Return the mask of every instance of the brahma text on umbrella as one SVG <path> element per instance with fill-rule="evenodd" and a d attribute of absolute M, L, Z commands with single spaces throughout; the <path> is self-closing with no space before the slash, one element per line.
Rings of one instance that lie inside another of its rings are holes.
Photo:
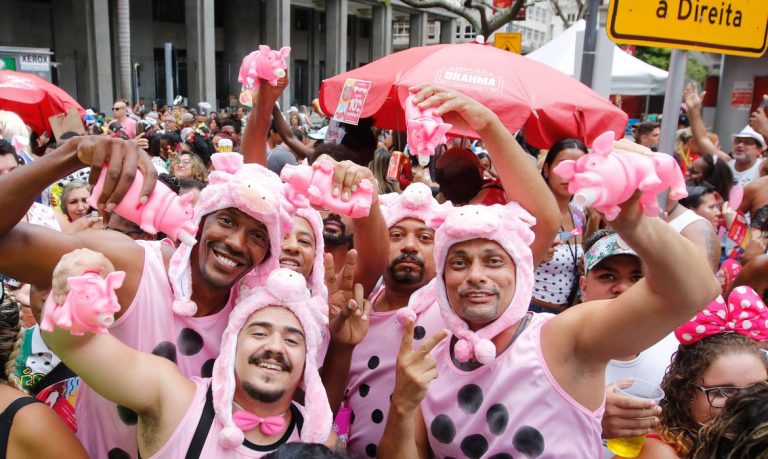
<path fill-rule="evenodd" d="M 677 4 L 676 16 L 672 16 L 678 20 L 683 21 L 689 20 L 699 22 L 706 22 L 712 25 L 723 25 L 731 27 L 741 27 L 742 21 L 742 11 L 735 8 L 731 2 L 709 2 L 697 0 L 680 0 L 677 2 L 673 1 L 659 0 L 656 12 L 657 17 L 663 19 L 669 18 L 669 11 L 670 3 Z"/>

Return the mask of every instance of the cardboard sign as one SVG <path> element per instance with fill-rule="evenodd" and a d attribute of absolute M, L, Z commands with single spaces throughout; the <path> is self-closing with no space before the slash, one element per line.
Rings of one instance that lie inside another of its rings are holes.
<path fill-rule="evenodd" d="M 357 125 L 361 116 L 366 98 L 372 84 L 370 81 L 348 78 L 345 82 L 333 119 L 344 123 Z"/>
<path fill-rule="evenodd" d="M 85 135 L 85 131 L 83 123 L 77 110 L 71 107 L 67 112 L 55 115 L 49 118 L 54 137 L 58 140 L 63 133 L 71 131 L 76 133 L 79 135 Z"/>

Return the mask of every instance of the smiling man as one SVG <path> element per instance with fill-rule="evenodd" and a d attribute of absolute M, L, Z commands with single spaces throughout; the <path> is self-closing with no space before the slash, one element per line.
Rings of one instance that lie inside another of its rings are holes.
<path fill-rule="evenodd" d="M 317 353 L 322 341 L 324 319 L 319 309 L 310 304 L 310 295 L 303 277 L 289 270 L 279 268 L 270 274 L 265 286 L 245 291 L 233 310 L 223 335 L 219 357 L 214 365 L 212 378 L 189 378 L 164 359 L 129 348 L 109 334 L 77 337 L 60 330 L 44 336 L 56 353 L 96 391 L 120 406 L 137 413 L 138 423 L 137 439 L 141 457 L 198 457 L 209 458 L 260 457 L 289 442 L 327 443 L 331 429 L 331 411 L 317 371 Z M 301 382 L 305 391 L 306 408 L 292 401 Z M 110 272 L 109 261 L 100 254 L 90 252 L 89 257 L 106 267 L 104 273 Z"/>
<path fill-rule="evenodd" d="M 600 420 L 603 412 L 605 371 L 609 359 L 638 353 L 687 320 L 718 294 L 719 286 L 699 251 L 661 220 L 644 216 L 636 199 L 623 205 L 621 214 L 612 223 L 618 234 L 640 255 L 648 268 L 645 277 L 616 298 L 577 305 L 556 316 L 527 312 L 533 286 L 533 260 L 529 245 L 533 242 L 532 217 L 514 201 L 504 206 L 468 206 L 454 209 L 436 232 L 434 251 L 437 265 L 436 286 L 440 310 L 452 335 L 441 343 L 442 332 L 430 337 L 417 350 L 412 350 L 411 324 L 404 336 L 398 359 L 396 384 L 385 432 L 379 452 L 380 458 L 419 457 L 488 457 L 498 454 L 541 458 L 591 458 L 600 457 Z"/>
<path fill-rule="evenodd" d="M 22 207 L 30 204 L 45 185 L 82 166 L 81 157 L 87 165 L 96 160 L 122 165 L 124 170 L 116 169 L 117 183 L 113 182 L 103 200 L 107 200 L 116 186 L 124 191 L 133 177 L 130 165 L 140 164 L 150 186 L 154 184 L 154 169 L 145 154 L 132 143 L 104 138 L 84 137 L 71 140 L 42 160 L 0 179 L 0 190 L 13 189 L 0 197 L 7 211 L 6 220 L 0 224 L 0 247 L 4 252 L 0 265 L 0 272 L 42 286 L 50 285 L 56 258 L 77 248 L 89 248 L 106 255 L 120 271 L 126 271 L 126 279 L 118 294 L 121 309 L 110 332 L 130 348 L 162 356 L 175 363 L 184 376 L 210 376 L 232 305 L 238 281 L 252 271 L 260 279 L 277 267 L 281 241 L 291 228 L 290 216 L 282 207 L 278 191 L 280 179 L 258 165 L 242 165 L 238 155 L 217 157 L 214 161 L 216 169 L 195 208 L 199 226 L 196 245 L 181 244 L 178 248 L 159 242 L 135 241 L 115 231 L 88 231 L 71 235 L 56 233 L 22 223 L 10 227 L 23 217 Z M 136 414 L 102 398 L 86 385 L 81 385 L 73 408 L 78 418 L 78 435 L 91 456 L 98 457 L 121 454 L 125 457 L 138 457 L 135 436 Z M 65 270 L 65 278 L 99 268 L 87 255 L 71 259 Z"/>

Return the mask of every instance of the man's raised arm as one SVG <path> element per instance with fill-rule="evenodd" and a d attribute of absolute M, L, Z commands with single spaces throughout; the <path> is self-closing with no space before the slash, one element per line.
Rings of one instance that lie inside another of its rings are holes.
<path fill-rule="evenodd" d="M 531 246 L 535 266 L 543 259 L 561 222 L 561 216 L 554 197 L 533 164 L 514 137 L 501 122 L 497 115 L 477 101 L 457 91 L 437 86 L 421 85 L 410 89 L 417 94 L 414 100 L 422 108 L 437 107 L 436 114 L 444 115 L 445 120 L 460 129 L 472 130 L 481 136 L 485 147 L 489 152 L 508 198 L 517 202 L 536 218 L 536 225 L 532 228 L 535 234 L 535 240 Z"/>

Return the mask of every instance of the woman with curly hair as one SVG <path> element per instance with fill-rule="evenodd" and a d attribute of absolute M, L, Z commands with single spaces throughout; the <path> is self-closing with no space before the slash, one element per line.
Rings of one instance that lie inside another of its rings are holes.
<path fill-rule="evenodd" d="M 87 454 L 73 433 L 52 409 L 20 391 L 13 375 L 15 356 L 18 352 L 23 329 L 21 323 L 20 305 L 10 293 L 4 292 L 0 283 L 0 364 L 3 370 L 0 387 L 0 457 L 16 458 L 23 457 L 46 458 L 88 458 Z"/>
<path fill-rule="evenodd" d="M 203 162 L 196 154 L 188 152 L 183 152 L 172 160 L 170 170 L 173 176 L 178 179 L 193 179 L 207 184 L 208 171 Z"/>
<path fill-rule="evenodd" d="M 751 387 L 768 380 L 768 360 L 757 343 L 768 339 L 768 329 L 765 325 L 768 313 L 764 303 L 754 291 L 746 287 L 738 287 L 730 294 L 727 306 L 722 298 L 718 298 L 692 320 L 681 327 L 675 333 L 681 343 L 662 382 L 665 397 L 660 403 L 662 411 L 656 433 L 648 435 L 641 453 L 638 457 L 646 459 L 689 458 L 700 440 L 699 433 L 701 428 L 711 422 L 719 416 L 727 400 Z"/>
<path fill-rule="evenodd" d="M 736 459 L 740 458 L 761 459 L 768 459 L 768 398 L 768 383 L 761 383 L 756 385 L 751 389 L 728 400 L 719 418 L 703 428 L 699 435 L 699 442 L 696 450 L 692 454 L 692 459 Z"/>

